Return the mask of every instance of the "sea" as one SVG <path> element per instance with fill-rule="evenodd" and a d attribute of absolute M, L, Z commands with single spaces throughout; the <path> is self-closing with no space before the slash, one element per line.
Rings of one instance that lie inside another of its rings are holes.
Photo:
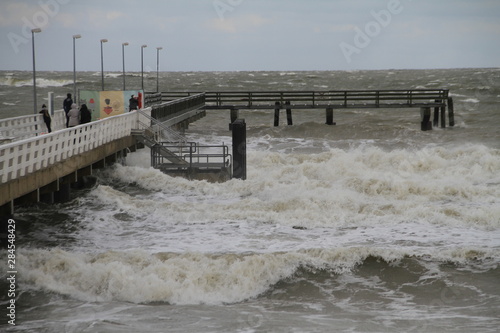
<path fill-rule="evenodd" d="M 275 128 L 273 110 L 239 110 L 247 125 L 247 178 L 218 183 L 169 176 L 151 167 L 148 148 L 129 154 L 123 162 L 97 172 L 94 187 L 74 192 L 70 203 L 18 207 L 15 214 L 17 279 L 16 326 L 9 325 L 3 313 L 1 332 L 240 332 L 499 332 L 500 322 L 500 68 L 475 68 L 467 69 L 235 72 L 160 72 L 158 83 L 161 91 L 303 91 L 377 89 L 449 89 L 455 108 L 455 126 L 421 131 L 420 109 L 347 109 L 334 111 L 335 126 L 325 125 L 325 110 L 293 110 L 293 125 L 288 127 L 284 113 Z M 0 118 L 33 114 L 32 72 L 0 71 Z M 230 111 L 210 111 L 182 133 L 188 140 L 204 144 L 231 144 Z M 48 92 L 54 92 L 56 107 L 60 109 L 66 94 L 73 91 L 73 72 L 37 72 L 38 104 L 47 102 Z M 101 72 L 77 72 L 77 89 L 100 90 Z M 122 90 L 123 76 L 119 73 L 105 73 L 106 90 Z M 7 250 L 2 250 L 0 291 L 8 288 Z M 141 87 L 141 73 L 126 73 L 127 90 Z M 145 76 L 145 90 L 156 90 L 156 71 Z M 0 305 L 4 314 L 9 301 L 6 290 L 1 292 Z"/>

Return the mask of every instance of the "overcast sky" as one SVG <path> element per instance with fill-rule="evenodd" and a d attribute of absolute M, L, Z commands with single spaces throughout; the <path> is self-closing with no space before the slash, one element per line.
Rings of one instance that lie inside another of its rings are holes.
<path fill-rule="evenodd" d="M 144 51 L 144 67 L 146 71 L 156 70 L 157 47 L 164 47 L 160 54 L 160 71 L 298 70 L 404 69 L 423 68 L 500 67 L 500 1 L 496 0 L 199 0 L 0 0 L 0 70 L 32 70 L 31 28 L 41 28 L 42 32 L 35 35 L 37 70 L 73 70 L 73 35 L 81 34 L 83 38 L 76 40 L 77 70 L 101 71 L 100 40 L 106 38 L 109 42 L 104 44 L 104 71 L 122 71 L 122 42 L 130 43 L 125 48 L 126 71 L 141 71 L 141 45 L 148 44 Z"/>

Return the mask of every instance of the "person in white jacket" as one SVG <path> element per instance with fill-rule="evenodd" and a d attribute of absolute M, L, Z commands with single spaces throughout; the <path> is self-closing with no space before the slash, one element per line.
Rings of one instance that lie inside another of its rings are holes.
<path fill-rule="evenodd" d="M 74 103 L 73 103 L 69 112 L 68 113 L 69 122 L 68 123 L 68 127 L 72 127 L 76 126 L 80 124 L 80 112 L 76 104 Z"/>

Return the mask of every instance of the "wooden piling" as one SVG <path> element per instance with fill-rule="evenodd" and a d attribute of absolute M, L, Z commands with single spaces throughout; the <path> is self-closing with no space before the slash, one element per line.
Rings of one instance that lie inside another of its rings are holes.
<path fill-rule="evenodd" d="M 421 110 L 421 130 L 423 131 L 432 130 L 432 122 L 430 121 L 431 113 L 431 108 L 429 107 L 422 107 Z"/>
<path fill-rule="evenodd" d="M 437 127 L 439 124 L 439 114 L 440 108 L 435 106 L 434 111 L 433 126 Z M 437 100 L 436 98 L 435 102 L 437 103 L 441 103 L 441 100 Z"/>
<path fill-rule="evenodd" d="M 446 128 L 446 106 L 441 106 L 443 107 L 440 107 L 441 112 L 440 113 L 441 128 Z"/>
<path fill-rule="evenodd" d="M 230 124 L 230 129 L 232 132 L 232 139 L 233 165 L 233 178 L 245 180 L 247 175 L 246 150 L 246 124 L 244 119 L 237 119 L 236 121 Z"/>
<path fill-rule="evenodd" d="M 286 111 L 287 117 L 287 125 L 293 125 L 292 116 L 292 109 L 290 107 L 290 101 L 286 101 L 286 103 L 285 103 L 287 107 Z"/>
<path fill-rule="evenodd" d="M 333 108 L 327 108 L 326 111 L 326 124 L 329 125 L 336 125 L 336 124 L 333 120 Z"/>
<path fill-rule="evenodd" d="M 275 106 L 274 123 L 274 127 L 279 126 L 280 106 L 280 102 L 276 101 L 278 102 L 275 102 Z"/>
<path fill-rule="evenodd" d="M 455 125 L 454 114 L 454 109 L 453 98 L 449 97 L 448 100 L 448 108 L 449 122 L 449 126 L 452 127 Z"/>

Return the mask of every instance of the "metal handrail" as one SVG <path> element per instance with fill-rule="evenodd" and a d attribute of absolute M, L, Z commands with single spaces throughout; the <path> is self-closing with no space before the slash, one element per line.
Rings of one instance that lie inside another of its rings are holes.
<path fill-rule="evenodd" d="M 174 138 L 173 142 L 177 141 L 178 142 L 186 143 L 187 142 L 185 137 L 172 130 L 170 127 L 164 125 L 158 120 L 152 117 L 148 114 L 142 110 L 138 110 L 139 113 L 146 118 L 151 121 L 152 125 L 149 126 L 139 121 L 139 124 L 145 127 L 145 129 L 150 129 L 155 135 L 155 139 L 157 142 L 164 141 L 161 135 L 165 132 L 169 134 L 167 135 Z"/>

